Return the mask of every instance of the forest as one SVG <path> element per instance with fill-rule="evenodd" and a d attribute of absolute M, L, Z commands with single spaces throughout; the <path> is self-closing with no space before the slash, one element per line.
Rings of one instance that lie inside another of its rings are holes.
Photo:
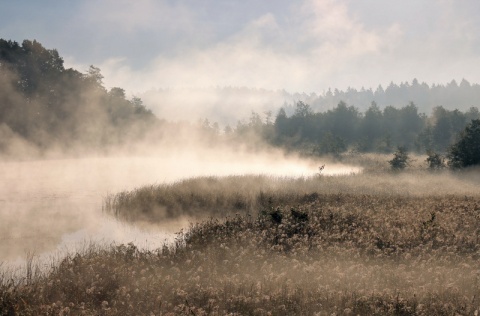
<path fill-rule="evenodd" d="M 288 116 L 282 107 L 273 121 L 269 116 L 265 120 L 257 113 L 253 113 L 248 121 L 239 122 L 234 132 L 241 136 L 250 133 L 257 134 L 270 143 L 274 145 L 315 155 L 330 154 L 337 155 L 347 151 L 390 153 L 400 146 L 422 154 L 429 151 L 434 151 L 443 153 L 447 152 L 450 146 L 457 141 L 459 133 L 472 121 L 480 118 L 480 113 L 477 107 L 471 107 L 468 111 L 448 110 L 441 106 L 436 106 L 430 116 L 419 112 L 418 107 L 412 102 L 400 108 L 388 106 L 382 110 L 375 102 L 363 113 L 353 106 L 349 106 L 343 100 L 334 109 L 323 112 L 314 112 L 309 104 L 298 102 L 293 114 Z M 227 126 L 227 133 L 232 131 Z"/>
<path fill-rule="evenodd" d="M 14 41 L 0 39 L 0 129 L 1 137 L 0 150 L 8 150 L 9 142 L 13 137 L 18 137 L 41 149 L 46 149 L 58 146 L 75 146 L 80 144 L 95 148 L 117 143 L 130 137 L 134 138 L 143 134 L 157 119 L 145 106 L 140 98 L 126 99 L 124 90 L 120 88 L 105 89 L 102 81 L 103 77 L 98 68 L 91 66 L 85 74 L 71 68 L 65 69 L 63 60 L 55 49 L 46 49 L 37 41 L 24 40 L 21 45 Z"/>
<path fill-rule="evenodd" d="M 420 84 L 415 78 L 411 85 L 403 83 L 399 86 L 392 84 L 384 91 L 380 86 L 375 93 L 353 90 L 329 92 L 308 101 L 299 101 L 292 105 L 284 104 L 274 118 L 271 110 L 264 115 L 253 111 L 249 118 L 238 120 L 237 126 L 231 127 L 209 122 L 208 118 L 196 123 L 168 122 L 159 118 L 137 97 L 127 100 L 125 90 L 116 86 L 109 90 L 104 87 L 102 71 L 93 65 L 84 73 L 65 67 L 63 59 L 55 49 L 47 49 L 36 41 L 25 40 L 20 44 L 14 41 L 0 39 L 0 131 L 1 135 L 0 151 L 8 152 L 10 144 L 9 139 L 18 138 L 42 150 L 56 147 L 71 148 L 81 146 L 91 149 L 98 149 L 144 138 L 148 135 L 158 135 L 161 128 L 178 130 L 178 126 L 188 129 L 187 133 L 207 135 L 211 142 L 235 142 L 250 143 L 255 140 L 288 150 L 310 155 L 338 155 L 348 151 L 390 153 L 400 146 L 418 153 L 433 152 L 444 153 L 458 140 L 458 135 L 473 120 L 480 118 L 480 113 L 473 97 L 478 94 L 478 85 L 469 83 L 464 79 L 460 85 L 453 82 L 445 86 Z M 371 97 L 371 105 L 363 111 L 347 102 L 363 103 Z M 412 99 L 401 107 L 392 105 L 407 97 Z M 314 109 L 328 108 L 325 103 L 337 102 L 335 107 L 322 111 Z M 449 104 L 458 103 L 458 107 L 443 107 L 441 100 Z M 419 110 L 432 108 L 431 113 L 424 113 Z M 170 132 L 161 137 L 174 137 Z M 374 100 L 378 100 L 387 106 L 381 106 Z M 466 102 L 472 105 L 466 109 Z"/>
<path fill-rule="evenodd" d="M 349 104 L 354 104 L 364 112 L 373 100 L 379 105 L 386 106 L 391 105 L 396 107 L 400 107 L 405 105 L 412 101 L 418 106 L 419 112 L 430 113 L 438 106 L 442 106 L 449 109 L 458 109 L 462 111 L 468 111 L 472 105 L 478 106 L 478 100 L 480 97 L 480 85 L 477 83 L 470 83 L 467 79 L 462 79 L 459 84 L 455 79 L 445 84 L 433 83 L 430 85 L 415 78 L 410 82 L 402 82 L 398 84 L 392 82 L 384 88 L 382 85 L 378 85 L 376 89 L 362 87 L 360 90 L 350 87 L 345 90 L 333 89 L 329 89 L 325 92 L 319 95 L 313 94 L 296 94 L 296 99 L 304 101 L 310 104 L 315 110 L 330 109 L 336 106 L 339 102 L 343 101 Z"/>

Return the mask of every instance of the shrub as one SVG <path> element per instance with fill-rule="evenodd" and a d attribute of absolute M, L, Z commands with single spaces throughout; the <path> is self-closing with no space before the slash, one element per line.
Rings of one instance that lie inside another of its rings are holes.
<path fill-rule="evenodd" d="M 402 146 L 399 146 L 394 154 L 394 158 L 388 162 L 393 170 L 402 170 L 406 168 L 409 164 L 410 159 L 407 152 L 406 148 Z"/>
<path fill-rule="evenodd" d="M 431 151 L 429 151 L 428 153 L 427 151 L 428 158 L 427 156 L 426 161 L 430 170 L 439 170 L 445 168 L 445 160 L 443 156 L 435 152 Z"/>

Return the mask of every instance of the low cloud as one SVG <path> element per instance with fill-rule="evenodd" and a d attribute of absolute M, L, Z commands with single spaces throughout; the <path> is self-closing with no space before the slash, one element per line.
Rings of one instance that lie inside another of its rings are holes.
<path fill-rule="evenodd" d="M 263 11 L 238 25 L 229 25 L 229 31 L 220 30 L 220 17 L 214 16 L 208 3 L 201 13 L 194 13 L 194 5 L 183 2 L 173 5 L 166 2 L 145 0 L 133 7 L 127 3 L 107 1 L 93 13 L 90 6 L 85 12 L 92 15 L 88 19 L 109 35 L 125 36 L 127 42 L 132 37 L 138 37 L 133 43 L 140 46 L 138 55 L 124 54 L 120 51 L 111 52 L 111 57 L 98 64 L 105 76 L 105 84 L 109 87 L 117 86 L 126 88 L 128 93 L 138 95 L 155 88 L 187 88 L 240 87 L 260 88 L 272 90 L 285 89 L 290 92 L 322 93 L 330 88 L 345 89 L 350 86 L 359 89 L 363 86 L 375 88 L 379 83 L 385 87 L 392 81 L 397 83 L 416 79 L 430 83 L 443 83 L 464 78 L 472 82 L 479 82 L 480 47 L 478 36 L 479 24 L 471 13 L 477 5 L 450 2 L 411 4 L 367 2 L 362 6 L 351 1 L 309 0 L 285 6 L 285 14 Z M 142 59 L 143 66 L 136 65 L 138 59 Z"/>
<path fill-rule="evenodd" d="M 337 2 L 323 0 L 321 1 L 307 1 L 298 9 L 292 11 L 293 19 L 288 21 L 278 21 L 274 15 L 269 13 L 252 20 L 226 39 L 204 47 L 193 45 L 188 49 L 172 56 L 160 54 L 152 61 L 147 69 L 136 70 L 128 64 L 128 59 L 113 58 L 100 65 L 112 85 L 127 86 L 133 91 L 144 91 L 152 86 L 161 87 L 175 87 L 245 86 L 272 89 L 285 88 L 296 91 L 317 91 L 327 85 L 339 68 L 353 66 L 359 58 L 367 54 L 377 53 L 382 45 L 381 35 L 376 32 L 365 30 L 361 23 L 350 18 L 346 6 Z"/>

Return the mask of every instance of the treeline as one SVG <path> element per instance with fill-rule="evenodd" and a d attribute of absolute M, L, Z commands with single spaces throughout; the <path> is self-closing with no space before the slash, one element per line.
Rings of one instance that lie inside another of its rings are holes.
<path fill-rule="evenodd" d="M 198 115 L 194 119 L 205 117 L 222 125 L 235 124 L 238 117 L 247 117 L 252 110 L 261 113 L 269 111 L 276 112 L 280 106 L 284 107 L 287 116 L 293 115 L 296 109 L 296 105 L 299 101 L 309 104 L 314 112 L 323 112 L 334 109 L 341 102 L 355 106 L 360 112 L 364 112 L 370 107 L 372 100 L 382 109 L 389 105 L 398 108 L 405 106 L 411 101 L 415 102 L 419 112 L 430 114 L 436 106 L 442 106 L 447 109 L 457 109 L 463 112 L 467 111 L 473 106 L 480 107 L 480 85 L 463 79 L 458 83 L 454 80 L 444 84 L 428 84 L 414 79 L 410 82 L 391 83 L 384 88 L 380 85 L 375 89 L 363 89 L 347 88 L 346 90 L 330 89 L 321 93 L 290 93 L 284 90 L 267 90 L 255 88 L 239 87 L 223 87 L 168 89 L 157 89 L 144 92 L 141 97 L 158 116 L 170 120 L 177 120 L 182 118 L 180 113 L 187 112 L 192 116 Z"/>
<path fill-rule="evenodd" d="M 363 112 L 367 110 L 371 102 L 374 101 L 382 108 L 387 105 L 391 105 L 395 107 L 401 107 L 413 100 L 418 107 L 419 111 L 425 113 L 430 113 L 439 105 L 449 109 L 458 109 L 465 112 L 472 106 L 480 106 L 480 85 L 473 83 L 463 79 L 458 83 L 454 80 L 446 84 L 433 84 L 429 85 L 424 82 L 420 83 L 417 79 L 413 79 L 411 83 L 407 82 L 396 84 L 392 82 L 385 88 L 380 85 L 375 89 L 367 88 L 369 89 L 362 88 L 359 90 L 353 88 L 349 88 L 345 90 L 331 89 L 320 95 L 295 94 L 296 100 L 308 103 L 316 111 L 323 111 L 327 109 L 332 109 L 342 101 L 348 104 L 354 105 Z M 293 113 L 295 104 L 286 108 L 286 113 Z"/>
<path fill-rule="evenodd" d="M 263 118 L 257 113 L 253 113 L 248 121 L 240 121 L 234 129 L 227 126 L 224 133 L 235 138 L 243 138 L 257 136 L 273 145 L 312 154 L 339 154 L 348 150 L 353 150 L 361 152 L 381 152 L 390 153 L 401 147 L 421 153 L 432 151 L 443 153 L 457 140 L 459 134 L 472 120 L 480 118 L 480 113 L 477 107 L 471 107 L 468 111 L 448 110 L 441 106 L 435 107 L 430 116 L 419 112 L 418 107 L 412 102 L 400 108 L 389 106 L 381 110 L 374 101 L 363 114 L 355 106 L 350 106 L 341 101 L 334 109 L 323 112 L 314 112 L 309 104 L 298 102 L 293 114 L 289 116 L 282 107 L 274 119 L 270 112 Z M 218 130 L 214 123 L 210 129 Z"/>
<path fill-rule="evenodd" d="M 286 104 L 274 115 L 272 111 L 267 111 L 264 116 L 254 112 L 247 121 L 241 121 L 233 128 L 227 126 L 222 133 L 220 125 L 206 120 L 193 125 L 187 121 L 171 122 L 160 120 L 136 97 L 128 100 L 123 89 L 116 87 L 108 90 L 103 86 L 101 70 L 91 65 L 86 74 L 64 66 L 64 62 L 55 49 L 46 49 L 36 41 L 25 40 L 21 43 L 0 39 L 0 153 L 8 152 L 15 140 L 21 140 L 40 149 L 82 147 L 100 149 L 143 139 L 148 135 L 147 142 L 153 147 L 159 139 L 177 146 L 206 140 L 209 144 L 240 142 L 261 146 L 266 142 L 274 146 L 316 155 L 327 154 L 339 154 L 348 150 L 367 152 L 393 152 L 400 146 L 419 152 L 432 151 L 443 153 L 457 140 L 457 136 L 472 120 L 480 118 L 478 107 L 463 109 L 464 103 L 456 110 L 450 110 L 440 105 L 434 106 L 427 116 L 413 101 L 401 107 L 392 106 L 380 107 L 373 101 L 366 109 L 351 105 L 351 98 L 361 92 L 350 89 L 346 92 L 326 93 L 323 97 L 310 96 L 311 104 L 317 104 L 319 99 L 332 101 L 339 97 L 347 98 L 327 110 L 321 110 L 307 102 L 299 101 L 293 107 Z M 382 102 L 396 104 L 395 95 L 405 97 L 405 91 L 417 91 L 417 94 L 409 94 L 415 102 L 426 102 L 422 95 L 435 96 L 437 104 L 445 104 L 440 101 L 467 100 L 472 103 L 480 90 L 478 85 L 472 85 L 464 80 L 459 86 L 453 83 L 446 86 L 430 86 L 415 81 L 411 84 L 391 85 L 385 90 L 379 89 L 373 94 L 367 90 L 362 91 L 363 99 L 377 100 L 382 96 Z"/>
<path fill-rule="evenodd" d="M 73 69 L 65 69 L 63 60 L 55 49 L 46 49 L 37 41 L 24 40 L 21 45 L 14 41 L 0 39 L 0 151 L 5 151 L 12 138 L 19 138 L 39 148 L 61 147 L 78 145 L 97 148 L 122 142 L 127 139 L 135 138 L 144 133 L 157 118 L 147 109 L 140 98 L 126 99 L 124 89 L 114 88 L 108 91 L 104 87 L 100 70 L 92 65 L 86 74 Z"/>

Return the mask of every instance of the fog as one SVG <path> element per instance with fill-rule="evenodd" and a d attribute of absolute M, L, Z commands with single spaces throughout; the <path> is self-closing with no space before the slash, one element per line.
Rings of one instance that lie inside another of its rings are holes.
<path fill-rule="evenodd" d="M 265 174 L 278 176 L 305 177 L 314 176 L 318 170 L 319 162 L 293 157 L 287 157 L 280 152 L 250 153 L 246 151 L 223 150 L 197 147 L 186 147 L 182 149 L 145 150 L 140 154 L 130 154 L 95 156 L 86 156 L 82 158 L 55 158 L 38 160 L 4 161 L 0 163 L 0 175 L 3 180 L 0 185 L 0 261 L 22 262 L 28 252 L 43 256 L 74 251 L 91 242 L 103 244 L 133 242 L 141 248 L 155 249 L 172 240 L 174 233 L 187 226 L 192 219 L 184 218 L 171 222 L 158 223 L 147 228 L 141 228 L 120 222 L 102 213 L 102 201 L 105 196 L 124 190 L 130 190 L 143 185 L 169 183 L 191 177 L 254 174 Z M 323 174 L 347 173 L 360 170 L 356 168 L 333 164 L 328 164 Z"/>
<path fill-rule="evenodd" d="M 291 95 L 284 91 L 269 91 L 261 89 L 233 88 L 222 88 L 186 89 L 163 89 L 149 90 L 139 95 L 158 117 L 164 118 L 168 120 L 189 120 L 193 121 L 206 118 L 213 122 L 217 122 L 223 125 L 228 124 L 231 126 L 235 126 L 239 119 L 245 119 L 249 117 L 252 111 L 263 114 L 270 111 L 274 116 L 282 104 L 286 103 L 290 104 L 301 100 L 295 98 Z M 189 113 L 188 118 L 183 114 Z"/>

